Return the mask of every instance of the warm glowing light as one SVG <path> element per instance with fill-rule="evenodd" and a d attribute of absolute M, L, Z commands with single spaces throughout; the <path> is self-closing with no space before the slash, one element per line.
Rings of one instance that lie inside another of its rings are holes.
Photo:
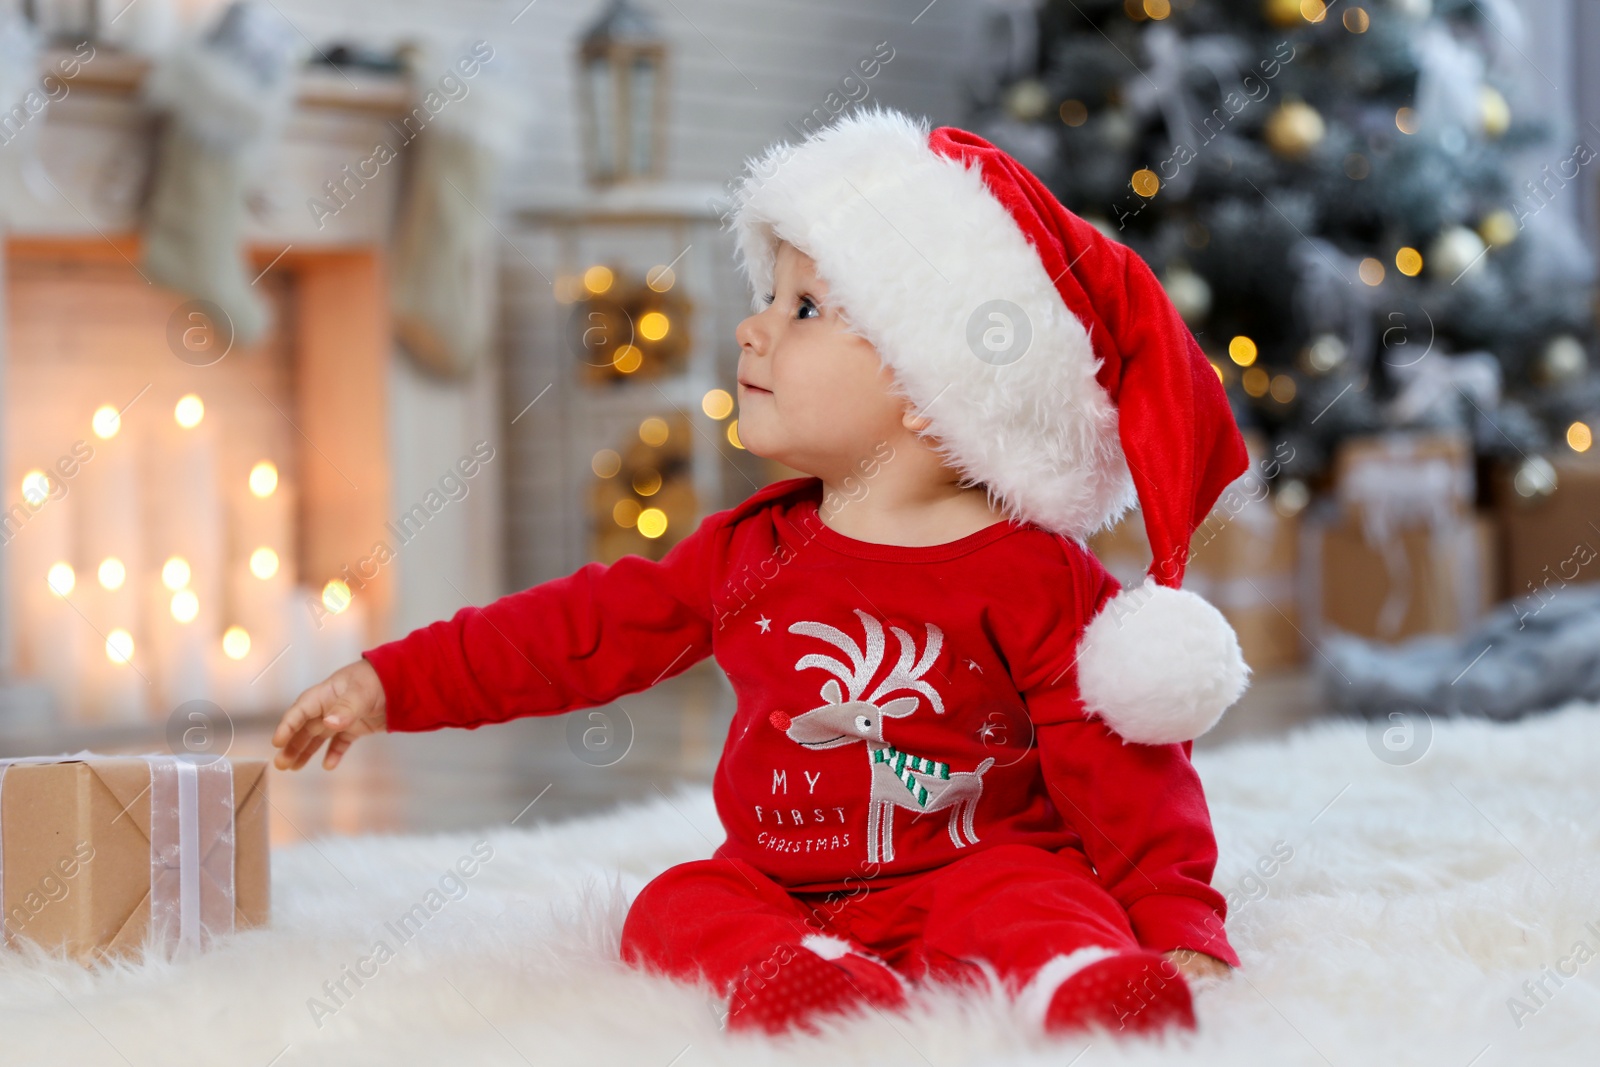
<path fill-rule="evenodd" d="M 103 588 L 113 591 L 121 588 L 126 580 L 126 569 L 123 563 L 115 557 L 108 557 L 100 563 L 97 573 L 99 582 Z"/>
<path fill-rule="evenodd" d="M 725 390 L 718 388 L 708 391 L 702 398 L 701 405 L 704 412 L 708 417 L 718 420 L 725 418 L 733 411 L 734 401 L 730 393 Z"/>
<path fill-rule="evenodd" d="M 199 603 L 196 595 L 192 590 L 184 589 L 174 594 L 170 602 L 170 611 L 173 618 L 180 623 L 187 624 L 193 621 L 197 617 L 199 610 Z"/>
<path fill-rule="evenodd" d="M 1160 181 L 1154 171 L 1145 168 L 1137 171 L 1133 174 L 1130 183 L 1137 194 L 1147 199 L 1155 196 L 1160 187 Z"/>
<path fill-rule="evenodd" d="M 1283 373 L 1272 378 L 1270 385 L 1270 392 L 1273 399 L 1280 403 L 1286 404 L 1293 400 L 1296 392 L 1296 381 L 1290 376 Z"/>
<path fill-rule="evenodd" d="M 1220 381 L 1225 384 L 1226 380 L 1222 366 L 1213 360 L 1209 362 Z"/>
<path fill-rule="evenodd" d="M 667 336 L 670 328 L 670 321 L 667 315 L 658 311 L 650 311 L 641 317 L 638 324 L 639 333 L 648 340 L 657 341 Z"/>
<path fill-rule="evenodd" d="M 191 579 L 191 569 L 187 560 L 180 556 L 175 555 L 167 559 L 163 566 L 161 574 L 163 583 L 168 590 L 177 591 L 188 585 Z"/>
<path fill-rule="evenodd" d="M 1270 374 L 1261 367 L 1251 367 L 1242 374 L 1241 383 L 1247 394 L 1253 397 L 1260 397 L 1266 394 L 1270 386 Z"/>
<path fill-rule="evenodd" d="M 738 420 L 734 419 L 727 425 L 726 435 L 731 445 L 740 449 L 744 449 L 738 430 Z"/>
<path fill-rule="evenodd" d="M 232 626 L 225 631 L 222 641 L 224 653 L 232 660 L 242 660 L 249 654 L 251 643 L 250 635 L 242 627 Z"/>
<path fill-rule="evenodd" d="M 1509 244 L 1516 239 L 1521 225 L 1513 213 L 1504 209 L 1498 209 L 1487 214 L 1479 223 L 1477 231 L 1487 245 L 1502 247 Z"/>
<path fill-rule="evenodd" d="M 131 659 L 134 653 L 134 641 L 132 635 L 125 629 L 118 628 L 113 630 L 108 636 L 105 643 L 105 654 L 112 663 L 119 664 L 127 664 Z"/>
<path fill-rule="evenodd" d="M 1423 259 L 1421 254 L 1417 249 L 1407 246 L 1398 250 L 1395 259 L 1396 268 L 1406 276 L 1413 277 L 1420 273 L 1423 265 Z"/>
<path fill-rule="evenodd" d="M 265 580 L 271 578 L 278 572 L 280 563 L 277 553 L 269 547 L 262 546 L 256 549 L 251 555 L 249 561 L 249 567 L 252 574 L 259 579 Z"/>
<path fill-rule="evenodd" d="M 50 488 L 50 481 L 43 471 L 35 469 L 26 473 L 22 480 L 21 489 L 24 500 L 31 506 L 35 508 L 41 507 L 48 497 Z"/>
<path fill-rule="evenodd" d="M 1385 267 L 1381 261 L 1373 257 L 1366 257 L 1361 262 L 1358 268 L 1358 274 L 1362 281 L 1371 286 L 1376 286 L 1382 283 L 1386 273 Z"/>
<path fill-rule="evenodd" d="M 1143 10 L 1148 17 L 1155 20 L 1167 19 L 1171 12 L 1171 6 L 1169 0 L 1143 0 Z"/>
<path fill-rule="evenodd" d="M 660 509 L 652 507 L 642 510 L 637 519 L 637 528 L 643 536 L 653 539 L 658 538 L 664 534 L 668 525 L 668 521 L 666 513 Z"/>
<path fill-rule="evenodd" d="M 59 597 L 66 597 L 74 590 L 76 578 L 74 570 L 67 562 L 57 562 L 50 567 L 47 573 L 47 583 L 54 594 Z"/>
<path fill-rule="evenodd" d="M 587 269 L 583 276 L 584 287 L 591 293 L 598 295 L 607 292 L 611 287 L 614 281 L 614 274 L 608 267 L 601 265 L 595 265 Z"/>
<path fill-rule="evenodd" d="M 620 471 L 621 463 L 621 457 L 616 451 L 609 449 L 602 449 L 594 454 L 591 461 L 591 467 L 596 476 L 602 478 L 612 478 Z"/>
<path fill-rule="evenodd" d="M 1358 7 L 1349 9 L 1344 12 L 1342 20 L 1345 27 L 1350 33 L 1364 33 L 1370 26 L 1370 17 L 1364 9 Z"/>
<path fill-rule="evenodd" d="M 1326 5 L 1323 0 L 1301 0 L 1300 7 L 1300 13 L 1307 22 L 1314 23 L 1320 22 L 1326 17 Z"/>
<path fill-rule="evenodd" d="M 1258 349 L 1253 339 L 1244 335 L 1236 335 L 1230 340 L 1228 349 L 1230 357 L 1234 363 L 1240 366 L 1247 367 L 1254 363 L 1258 354 Z"/>
<path fill-rule="evenodd" d="M 1401 132 L 1409 135 L 1416 133 L 1419 127 L 1417 111 L 1409 107 L 1402 107 L 1397 110 L 1395 117 L 1396 126 Z"/>
<path fill-rule="evenodd" d="M 651 416 L 641 422 L 638 433 L 640 438 L 644 443 L 653 447 L 658 447 L 667 442 L 670 433 L 668 425 L 665 420 L 659 417 Z"/>
<path fill-rule="evenodd" d="M 632 498 L 625 498 L 618 501 L 613 507 L 613 519 L 619 527 L 628 528 L 634 526 L 642 509 L 642 505 Z"/>
<path fill-rule="evenodd" d="M 326 583 L 322 591 L 322 599 L 324 606 L 331 612 L 338 615 L 347 609 L 352 599 L 352 594 L 347 584 L 339 579 L 333 579 Z"/>
<path fill-rule="evenodd" d="M 670 266 L 658 265 L 648 270 L 645 277 L 647 286 L 655 292 L 664 292 L 670 290 L 675 282 L 675 274 Z"/>
<path fill-rule="evenodd" d="M 632 480 L 632 487 L 639 496 L 650 496 L 659 491 L 663 483 L 661 475 L 654 468 L 641 468 L 634 473 Z"/>
<path fill-rule="evenodd" d="M 95 434 L 102 439 L 109 439 L 118 433 L 121 423 L 121 417 L 118 409 L 111 405 L 103 405 L 95 411 L 92 420 L 92 427 Z"/>
<path fill-rule="evenodd" d="M 198 425 L 204 417 L 205 410 L 204 403 L 198 395 L 189 394 L 182 397 L 177 403 L 174 410 L 174 418 L 179 425 L 186 429 L 191 429 Z"/>
<path fill-rule="evenodd" d="M 643 351 L 636 346 L 631 344 L 623 344 L 617 348 L 612 358 L 613 367 L 621 373 L 628 374 L 638 370 L 643 361 Z"/>
<path fill-rule="evenodd" d="M 271 495 L 277 487 L 279 478 L 277 468 L 272 462 L 264 460 L 255 464 L 252 468 L 249 475 L 249 486 L 252 494 L 259 498 L 265 498 Z"/>
<path fill-rule="evenodd" d="M 1593 440 L 1591 428 L 1584 421 L 1575 421 L 1566 430 L 1566 440 L 1569 446 L 1576 452 L 1583 453 L 1591 447 Z"/>

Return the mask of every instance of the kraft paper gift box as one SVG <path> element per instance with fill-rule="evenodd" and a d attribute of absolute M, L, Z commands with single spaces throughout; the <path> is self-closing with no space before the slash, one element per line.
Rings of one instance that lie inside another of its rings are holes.
<path fill-rule="evenodd" d="M 165 952 L 200 949 L 216 935 L 269 922 L 270 880 L 265 760 L 186 755 L 114 756 L 82 753 L 0 761 L 0 903 L 3 907 L 5 945 L 15 947 L 23 938 L 87 964 L 103 956 L 138 958 L 151 945 Z"/>
<path fill-rule="evenodd" d="M 1588 453 L 1549 456 L 1557 477 L 1553 493 L 1529 498 L 1515 491 L 1516 464 L 1503 465 L 1490 480 L 1504 555 L 1499 593 L 1503 597 L 1526 602 L 1525 611 L 1535 608 L 1567 584 L 1600 581 L 1600 451 L 1591 449 Z"/>
<path fill-rule="evenodd" d="M 1334 499 L 1319 501 L 1303 522 L 1301 588 L 1307 637 L 1314 642 L 1330 629 L 1390 642 L 1426 633 L 1458 633 L 1478 621 L 1494 598 L 1497 569 L 1497 544 L 1490 521 L 1473 511 L 1476 487 L 1473 451 L 1464 435 L 1446 431 L 1380 434 L 1346 440 L 1334 458 Z"/>
<path fill-rule="evenodd" d="M 1303 525 L 1302 597 L 1307 610 L 1304 628 L 1313 642 L 1330 629 L 1384 641 L 1396 641 L 1418 635 L 1459 633 L 1474 624 L 1488 609 L 1495 576 L 1495 542 L 1490 519 L 1470 512 L 1446 524 L 1400 526 L 1375 539 L 1355 518 L 1332 511 L 1311 516 Z"/>

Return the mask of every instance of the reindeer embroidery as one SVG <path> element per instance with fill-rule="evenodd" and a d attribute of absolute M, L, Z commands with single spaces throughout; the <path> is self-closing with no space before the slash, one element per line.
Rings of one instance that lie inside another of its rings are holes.
<path fill-rule="evenodd" d="M 868 697 L 862 695 L 882 663 L 885 647 L 883 624 L 864 611 L 855 609 L 865 628 L 866 650 L 837 627 L 807 620 L 790 625 L 789 632 L 822 639 L 845 653 L 851 664 L 821 653 L 806 654 L 794 664 L 797 671 L 819 666 L 835 675 L 821 687 L 822 705 L 794 717 L 774 710 L 770 721 L 796 743 L 818 750 L 864 742 L 868 757 L 870 784 L 867 838 L 869 863 L 893 861 L 893 818 L 896 807 L 920 813 L 949 809 L 948 833 L 957 849 L 979 840 L 975 830 L 975 811 L 983 790 L 982 775 L 995 763 L 993 758 L 984 759 L 974 771 L 952 773 L 948 764 L 899 750 L 884 740 L 884 720 L 912 715 L 920 703 L 917 696 L 902 697 L 878 704 L 881 697 L 903 689 L 922 694 L 940 716 L 945 712 L 941 696 L 924 678 L 942 649 L 943 631 L 927 622 L 927 647 L 918 660 L 913 637 L 901 627 L 891 627 L 899 642 L 899 660 Z"/>

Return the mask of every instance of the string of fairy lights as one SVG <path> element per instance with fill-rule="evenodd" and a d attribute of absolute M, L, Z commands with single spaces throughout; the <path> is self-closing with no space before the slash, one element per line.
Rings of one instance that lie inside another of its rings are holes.
<path fill-rule="evenodd" d="M 1237 388 L 1271 424 L 1281 424 L 1312 394 L 1312 380 L 1344 373 L 1353 356 L 1343 338 L 1333 333 L 1314 334 L 1290 354 L 1274 351 L 1277 344 L 1246 332 L 1227 331 L 1226 354 L 1217 353 L 1209 362 L 1229 392 Z M 1391 248 L 1361 257 L 1354 272 L 1361 284 L 1374 290 L 1403 278 L 1452 284 L 1519 239 L 1524 221 L 1506 206 L 1490 206 L 1475 217 L 1443 225 L 1418 246 L 1393 238 Z M 1114 144 L 1130 144 L 1137 135 L 1119 90 L 1112 88 L 1101 110 L 1080 89 L 1063 99 L 1051 90 L 1048 77 L 1028 75 L 1007 85 L 1002 103 L 1011 120 L 1044 121 L 1054 109 L 1062 124 L 1075 130 L 1096 122 Z M 1310 161 L 1336 134 L 1319 108 L 1287 89 L 1261 122 L 1260 139 L 1275 157 L 1295 163 Z M 1335 4 L 1329 0 L 1257 0 L 1255 5 L 1266 23 L 1285 32 L 1317 25 L 1328 31 L 1311 43 L 1324 53 L 1336 47 L 1330 34 L 1365 35 L 1375 29 L 1373 14 L 1360 3 Z M 1541 341 L 1526 372 L 1531 383 L 1549 391 L 1579 380 L 1586 373 L 1587 355 L 1581 339 L 1560 329 Z M 1178 254 L 1162 273 L 1162 282 L 1175 306 L 1191 325 L 1206 322 L 1213 309 L 1213 286 Z M 1487 142 L 1503 138 L 1513 129 L 1513 107 L 1500 89 L 1484 80 L 1461 108 L 1476 119 L 1474 127 Z M 1177 18 L 1195 6 L 1194 0 L 1122 0 L 1121 13 L 1132 24 L 1151 24 Z M 1591 450 L 1600 417 L 1568 415 L 1548 429 L 1575 454 Z M 1555 484 L 1553 469 L 1543 456 L 1525 456 L 1517 475 L 1518 491 L 1530 496 L 1547 494 Z M 1136 166 L 1128 178 L 1135 206 L 1126 213 L 1134 217 L 1163 190 L 1163 177 L 1154 166 Z M 1344 176 L 1356 183 L 1372 178 L 1376 164 L 1368 151 L 1351 150 L 1338 162 Z M 1404 140 L 1423 132 L 1423 116 L 1416 106 L 1395 104 L 1392 125 Z M 1182 243 L 1195 253 L 1206 248 L 1212 238 L 1205 225 L 1194 219 L 1183 228 Z M 1389 0 L 1389 7 L 1413 19 L 1426 18 L 1434 6 L 1427 0 Z M 1293 491 L 1276 504 L 1290 514 L 1309 498 L 1296 478 L 1283 483 Z M 1118 235 L 1097 218 L 1090 220 L 1115 239 Z M 1237 16 L 1245 22 L 1249 4 L 1240 4 Z M 1393 46 L 1387 36 L 1380 47 Z"/>
<path fill-rule="evenodd" d="M 688 324 L 693 310 L 689 299 L 676 288 L 676 274 L 671 265 L 655 265 L 638 276 L 612 264 L 595 263 L 578 274 L 560 276 L 555 285 L 556 300 L 572 308 L 568 334 L 587 384 L 599 388 L 682 373 L 689 348 Z M 670 542 L 675 519 L 688 519 L 698 505 L 686 487 L 677 506 L 668 502 L 678 484 L 687 487 L 692 430 L 684 419 L 653 414 L 637 422 L 635 440 L 595 451 L 589 466 L 597 479 L 595 507 L 615 531 L 628 531 L 658 548 Z M 723 425 L 723 435 L 731 447 L 742 450 L 732 392 L 716 386 L 700 396 L 699 407 L 706 417 Z M 618 553 L 630 546 L 618 541 Z"/>
<path fill-rule="evenodd" d="M 169 554 L 160 566 L 160 581 L 168 597 L 168 612 L 173 620 L 184 627 L 195 623 L 201 614 L 201 598 L 193 583 L 195 575 L 190 560 L 181 554 Z M 130 619 L 117 621 L 105 635 L 104 655 L 113 665 L 126 666 L 134 662 L 138 646 L 134 634 L 137 624 Z M 252 465 L 246 478 L 251 497 L 265 502 L 280 491 L 279 469 L 271 460 L 261 459 Z M 121 590 L 130 579 L 129 564 L 117 555 L 107 555 L 94 563 L 94 580 L 108 594 Z M 42 578 L 55 598 L 69 599 L 80 584 L 77 570 L 69 559 L 59 559 L 49 565 Z M 259 544 L 249 552 L 244 564 L 250 575 L 264 583 L 274 578 L 283 566 L 278 548 L 270 544 Z M 20 482 L 23 499 L 32 510 L 42 508 L 57 489 L 51 476 L 39 468 L 27 471 Z M 245 627 L 234 622 L 224 628 L 219 639 L 222 652 L 229 660 L 242 661 L 250 655 L 253 637 Z M 175 403 L 172 419 L 184 431 L 194 431 L 206 417 L 206 405 L 200 396 L 189 392 Z M 102 441 L 112 441 L 122 430 L 123 416 L 116 406 L 104 403 L 94 411 L 90 421 L 94 436 Z M 321 598 L 328 611 L 337 615 L 348 608 L 352 597 L 347 585 L 337 578 L 324 585 Z"/>

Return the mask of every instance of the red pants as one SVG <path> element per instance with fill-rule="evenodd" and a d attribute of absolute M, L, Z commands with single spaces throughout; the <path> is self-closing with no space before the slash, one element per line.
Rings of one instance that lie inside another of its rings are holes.
<path fill-rule="evenodd" d="M 1125 911 L 1105 890 L 1080 849 L 1053 852 L 1027 845 L 999 845 L 964 856 L 946 865 L 878 889 L 868 879 L 846 891 L 793 894 L 744 862 L 716 858 L 675 865 L 647 884 L 630 907 L 622 933 L 621 956 L 629 964 L 684 980 L 707 981 L 726 994 L 744 966 L 768 961 L 777 953 L 824 934 L 838 952 L 837 938 L 888 964 L 907 979 L 971 977 L 977 971 L 999 979 L 1012 994 L 1021 993 L 1042 970 L 1054 979 L 1048 990 L 1031 990 L 1040 1016 L 1050 991 L 1076 967 L 1107 953 L 1139 947 Z M 1050 962 L 1078 951 L 1075 961 Z"/>

